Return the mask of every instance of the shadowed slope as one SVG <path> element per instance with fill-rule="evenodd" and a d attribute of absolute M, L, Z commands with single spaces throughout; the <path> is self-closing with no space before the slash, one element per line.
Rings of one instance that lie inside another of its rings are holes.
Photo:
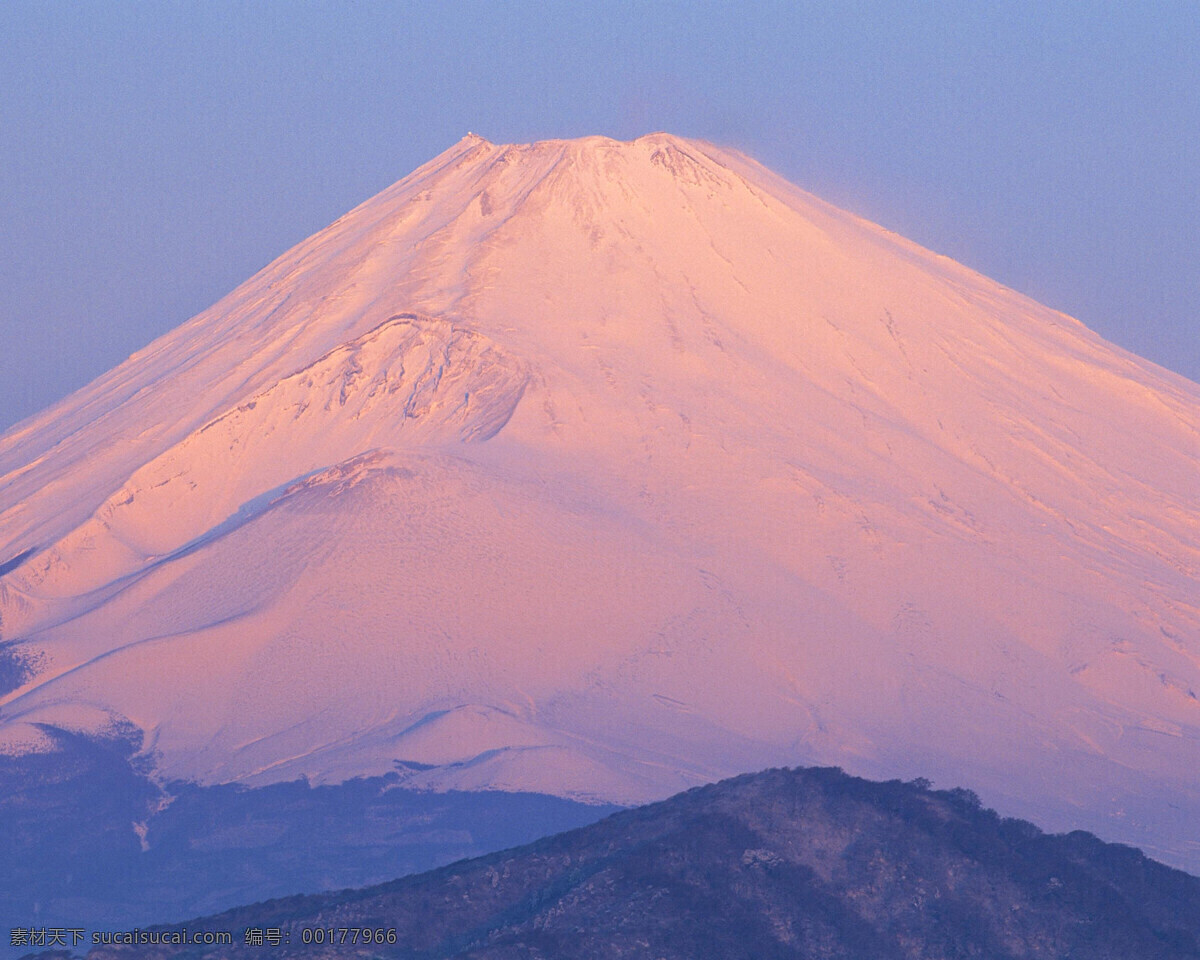
<path fill-rule="evenodd" d="M 1164 867 L 1127 848 L 1105 845 L 1086 833 L 1048 837 L 1026 822 L 1001 819 L 967 791 L 931 791 L 911 784 L 866 782 L 829 769 L 771 771 L 722 782 L 531 845 L 366 890 L 272 901 L 189 923 L 187 929 L 234 931 L 234 947 L 95 949 L 91 958 L 189 956 L 479 958 L 531 957 L 742 958 L 885 960 L 952 957 L 1171 960 L 1200 957 L 1200 880 Z M 396 930 L 395 943 L 315 945 L 304 940 L 344 928 Z M 240 946 L 244 929 L 278 929 L 280 946 Z"/>

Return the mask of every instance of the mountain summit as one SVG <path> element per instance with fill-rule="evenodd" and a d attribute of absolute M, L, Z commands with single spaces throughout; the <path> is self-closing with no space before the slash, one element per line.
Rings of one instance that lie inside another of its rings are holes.
<path fill-rule="evenodd" d="M 301 777 L 328 782 L 398 770 L 415 786 L 528 790 L 631 803 L 763 765 L 832 761 L 861 774 L 960 782 L 1051 828 L 1082 826 L 1200 869 L 1200 800 L 1200 387 L 1102 341 L 1079 323 L 803 192 L 737 152 L 657 133 L 625 144 L 604 138 L 497 146 L 472 135 L 279 258 L 221 301 L 76 394 L 0 436 L 0 747 L 11 753 L 49 748 L 53 728 L 98 735 L 135 730 L 161 777 L 256 784 Z"/>

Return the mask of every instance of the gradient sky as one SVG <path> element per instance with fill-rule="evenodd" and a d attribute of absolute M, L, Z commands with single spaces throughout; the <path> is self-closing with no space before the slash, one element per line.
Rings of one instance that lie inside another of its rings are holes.
<path fill-rule="evenodd" d="M 1119 344 L 1200 381 L 1200 9 L 1193 0 L 968 3 L 865 0 L 817 3 L 481 2 L 115 2 L 80 4 L 5 0 L 0 18 L 0 429 L 73 390 L 208 305 L 295 243 L 473 131 L 498 143 L 601 133 L 625 140 L 657 129 L 737 146 L 800 185 L 1070 314 Z"/>

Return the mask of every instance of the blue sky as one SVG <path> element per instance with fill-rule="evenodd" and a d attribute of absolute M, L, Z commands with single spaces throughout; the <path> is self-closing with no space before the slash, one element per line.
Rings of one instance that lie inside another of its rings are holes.
<path fill-rule="evenodd" d="M 447 2 L 435 3 L 177 2 L 78 4 L 6 0 L 0 17 L 0 429 L 57 399 L 205 307 L 280 253 L 473 130 L 497 143 L 600 133 L 624 139 L 661 129 L 740 147 L 802 186 L 1075 316 L 1109 339 L 1200 381 L 1200 11 L 1192 0 L 955 3 L 866 0 L 821 3 Z"/>

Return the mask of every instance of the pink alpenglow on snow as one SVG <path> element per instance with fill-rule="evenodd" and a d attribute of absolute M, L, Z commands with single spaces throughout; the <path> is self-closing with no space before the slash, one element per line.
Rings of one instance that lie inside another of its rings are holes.
<path fill-rule="evenodd" d="M 45 748 L 44 724 L 92 734 L 134 724 L 161 775 L 208 782 L 335 781 L 404 768 L 416 787 L 529 790 L 630 803 L 764 765 L 829 762 L 866 776 L 922 776 L 977 788 L 988 801 L 1052 827 L 1081 826 L 1200 870 L 1200 387 L 1107 343 L 1076 321 L 813 197 L 733 151 L 657 133 L 625 144 L 603 138 L 498 146 L 472 135 L 284 255 L 218 303 L 79 392 L 0 437 L 0 635 L 13 679 L 0 698 L 0 747 L 10 753 Z"/>

